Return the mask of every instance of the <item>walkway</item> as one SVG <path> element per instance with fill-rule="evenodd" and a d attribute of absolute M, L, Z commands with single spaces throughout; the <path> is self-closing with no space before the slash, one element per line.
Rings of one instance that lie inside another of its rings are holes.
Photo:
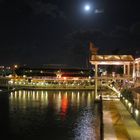
<path fill-rule="evenodd" d="M 104 140 L 140 140 L 140 127 L 133 119 L 129 113 L 125 108 L 123 104 L 118 100 L 111 101 L 111 100 L 109 101 L 103 101 L 103 110 L 104 128 Z"/>

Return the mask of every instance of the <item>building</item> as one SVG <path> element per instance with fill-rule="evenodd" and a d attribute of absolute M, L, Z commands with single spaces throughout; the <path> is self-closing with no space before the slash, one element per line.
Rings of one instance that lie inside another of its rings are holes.
<path fill-rule="evenodd" d="M 88 77 L 93 75 L 93 74 L 92 70 L 88 69 L 72 68 L 47 68 L 41 67 L 43 68 L 31 67 L 20 67 L 16 69 L 15 68 L 15 72 L 17 76 L 21 77 L 23 76 L 30 77 L 38 79 L 57 79 L 62 80 L 66 78 L 68 79 L 72 79 L 79 78 L 79 79 L 86 78 L 90 78 Z"/>

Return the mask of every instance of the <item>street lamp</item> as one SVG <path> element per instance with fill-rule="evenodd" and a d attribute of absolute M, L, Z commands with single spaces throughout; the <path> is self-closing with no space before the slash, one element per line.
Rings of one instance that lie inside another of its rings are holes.
<path fill-rule="evenodd" d="M 18 66 L 16 63 L 14 66 L 15 69 L 19 67 Z"/>

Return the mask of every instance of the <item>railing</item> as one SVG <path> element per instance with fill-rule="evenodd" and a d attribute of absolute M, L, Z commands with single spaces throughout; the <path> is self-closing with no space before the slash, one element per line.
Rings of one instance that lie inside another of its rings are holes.
<path fill-rule="evenodd" d="M 140 110 L 139 110 L 133 105 L 135 104 L 131 102 L 126 98 L 121 95 L 120 101 L 121 99 L 121 101 L 129 112 L 133 117 L 138 124 L 140 125 Z"/>

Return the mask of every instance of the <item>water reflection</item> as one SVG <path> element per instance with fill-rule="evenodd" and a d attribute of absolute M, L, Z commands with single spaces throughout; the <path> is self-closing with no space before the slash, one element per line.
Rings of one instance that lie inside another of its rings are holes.
<path fill-rule="evenodd" d="M 32 138 L 37 136 L 40 138 L 47 138 L 52 140 L 57 138 L 62 140 L 65 139 L 86 140 L 88 139 L 93 140 L 95 139 L 95 135 L 94 120 L 96 118 L 94 112 L 94 94 L 93 92 L 85 91 L 28 91 L 20 90 L 22 91 L 18 91 L 12 92 L 10 93 L 9 104 L 10 108 L 11 130 L 11 134 L 14 136 L 24 136 L 29 137 L 28 136 L 32 137 Z M 53 131 L 54 135 L 50 135 Z"/>
<path fill-rule="evenodd" d="M 74 131 L 75 133 L 75 139 L 78 140 L 98 140 L 96 139 L 95 128 L 95 117 L 93 117 L 93 115 L 91 111 L 92 108 L 84 108 L 81 113 L 79 119 L 78 117 L 77 126 Z"/>

